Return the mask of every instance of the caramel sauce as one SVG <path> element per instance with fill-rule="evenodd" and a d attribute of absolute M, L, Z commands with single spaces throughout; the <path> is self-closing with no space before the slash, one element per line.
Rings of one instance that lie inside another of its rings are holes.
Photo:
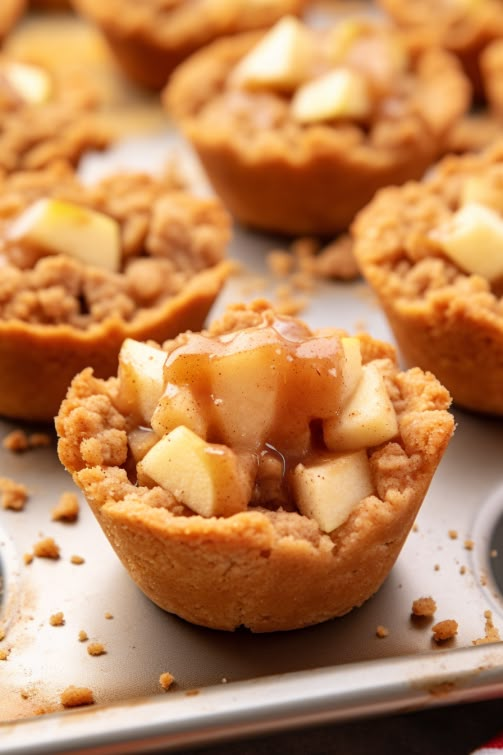
<path fill-rule="evenodd" d="M 165 396 L 174 396 L 183 385 L 189 387 L 201 411 L 208 419 L 207 442 L 228 444 L 235 452 L 256 454 L 257 482 L 253 503 L 288 506 L 288 479 L 290 470 L 300 461 L 322 453 L 320 434 L 313 430 L 321 420 L 334 415 L 338 411 L 340 397 L 342 346 L 336 334 L 315 335 L 301 322 L 267 312 L 258 326 L 216 336 L 192 334 L 186 342 L 171 352 L 164 368 Z M 244 431 L 240 435 L 240 422 Z"/>

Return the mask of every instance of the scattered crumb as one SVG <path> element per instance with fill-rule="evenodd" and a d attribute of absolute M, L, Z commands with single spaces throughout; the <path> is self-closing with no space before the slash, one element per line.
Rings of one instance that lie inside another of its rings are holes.
<path fill-rule="evenodd" d="M 60 555 L 60 549 L 52 537 L 48 537 L 41 540 L 34 545 L 34 556 L 40 558 L 59 559 Z"/>
<path fill-rule="evenodd" d="M 0 661 L 4 661 L 7 660 L 10 653 L 10 649 L 0 649 Z"/>
<path fill-rule="evenodd" d="M 30 434 L 28 439 L 30 448 L 47 447 L 51 445 L 51 437 L 48 433 L 40 432 L 36 432 L 31 434 Z"/>
<path fill-rule="evenodd" d="M 106 618 L 104 619 L 110 620 L 114 618 L 113 614 L 109 612 L 105 612 L 104 617 Z"/>
<path fill-rule="evenodd" d="M 72 564 L 79 565 L 85 563 L 85 559 L 81 556 L 77 555 L 73 555 L 70 557 L 70 561 Z"/>
<path fill-rule="evenodd" d="M 382 625 L 378 625 L 376 628 L 376 636 L 379 638 L 386 638 L 389 634 L 389 629 L 386 627 Z"/>
<path fill-rule="evenodd" d="M 71 685 L 62 692 L 60 698 L 62 705 L 67 708 L 75 707 L 94 704 L 94 696 L 91 689 L 84 687 L 79 687 Z"/>
<path fill-rule="evenodd" d="M 23 452 L 33 448 L 44 447 L 49 446 L 51 442 L 51 438 L 49 434 L 40 432 L 34 433 L 28 435 L 24 430 L 17 429 L 5 436 L 2 444 L 5 449 L 17 453 Z"/>
<path fill-rule="evenodd" d="M 1 641 L 5 638 L 6 634 L 6 631 L 4 627 L 0 625 L 0 641 Z"/>
<path fill-rule="evenodd" d="M 452 619 L 448 619 L 439 622 L 432 627 L 433 636 L 433 640 L 438 643 L 446 641 L 453 638 L 457 634 L 458 628 L 458 622 Z"/>
<path fill-rule="evenodd" d="M 440 566 L 439 564 L 435 564 L 434 567 L 434 571 L 438 571 L 440 570 Z"/>
<path fill-rule="evenodd" d="M 88 654 L 92 656 L 99 656 L 107 653 L 104 645 L 99 642 L 93 642 L 88 645 L 87 650 Z"/>
<path fill-rule="evenodd" d="M 459 571 L 461 575 L 464 575 L 466 572 L 466 566 L 462 565 Z"/>
<path fill-rule="evenodd" d="M 228 679 L 225 677 L 224 676 L 221 680 L 222 685 L 223 684 L 227 684 L 228 683 Z"/>
<path fill-rule="evenodd" d="M 465 549 L 470 551 L 473 550 L 474 546 L 474 541 L 470 539 L 466 539 L 464 542 L 464 547 Z"/>
<path fill-rule="evenodd" d="M 10 478 L 6 477 L 0 477 L 0 489 L 1 503 L 3 508 L 18 511 L 23 509 L 28 499 L 28 490 L 25 485 L 16 482 Z"/>
<path fill-rule="evenodd" d="M 190 689 L 192 690 L 188 690 L 185 692 L 185 696 L 192 697 L 192 696 L 196 696 L 200 694 L 200 690 L 198 689 Z"/>
<path fill-rule="evenodd" d="M 501 641 L 499 630 L 494 625 L 492 616 L 492 612 L 489 610 L 484 611 L 485 623 L 485 636 L 481 638 L 472 641 L 472 644 L 475 645 L 488 644 Z"/>
<path fill-rule="evenodd" d="M 58 612 L 50 616 L 49 623 L 50 621 L 51 626 L 62 626 L 65 624 L 65 620 L 63 612 Z"/>
<path fill-rule="evenodd" d="M 23 452 L 29 448 L 29 442 L 27 434 L 22 430 L 18 429 L 11 432 L 4 437 L 2 445 L 7 450 L 14 452 Z"/>
<path fill-rule="evenodd" d="M 455 530 L 449 530 L 448 533 L 450 539 L 455 540 L 458 538 L 458 532 Z"/>
<path fill-rule="evenodd" d="M 72 492 L 63 492 L 58 502 L 51 512 L 51 518 L 53 521 L 74 522 L 78 519 L 79 509 L 79 503 L 77 495 Z"/>
<path fill-rule="evenodd" d="M 414 523 L 412 528 L 412 532 L 417 533 L 419 531 L 419 527 L 417 523 Z"/>
<path fill-rule="evenodd" d="M 496 558 L 498 556 L 498 552 L 497 549 L 492 549 L 490 552 L 490 557 L 492 558 Z"/>
<path fill-rule="evenodd" d="M 432 617 L 435 613 L 437 606 L 435 600 L 431 596 L 419 598 L 413 601 L 412 606 L 412 615 L 420 617 Z"/>
<path fill-rule="evenodd" d="M 84 642 L 88 640 L 88 634 L 84 631 L 86 630 L 80 630 L 78 636 L 79 643 L 80 642 Z"/>
<path fill-rule="evenodd" d="M 483 573 L 480 577 L 480 583 L 483 587 L 487 586 L 488 580 L 487 575 Z"/>
<path fill-rule="evenodd" d="M 159 682 L 161 686 L 164 690 L 168 690 L 172 686 L 175 681 L 174 677 L 170 672 L 166 672 L 161 674 L 159 678 Z"/>
<path fill-rule="evenodd" d="M 26 566 L 32 563 L 34 558 L 34 557 L 33 553 L 25 553 L 23 556 L 23 560 Z"/>

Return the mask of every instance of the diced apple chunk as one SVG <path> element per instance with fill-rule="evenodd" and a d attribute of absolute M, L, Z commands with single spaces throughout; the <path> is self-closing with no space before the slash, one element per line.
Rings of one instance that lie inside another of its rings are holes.
<path fill-rule="evenodd" d="M 340 398 L 340 403 L 343 407 L 354 393 L 362 376 L 362 359 L 360 343 L 359 339 L 355 337 L 342 337 L 341 340 L 344 356 L 342 363 L 342 374 Z"/>
<path fill-rule="evenodd" d="M 323 422 L 323 438 L 328 449 L 335 451 L 353 451 L 374 446 L 387 441 L 398 434 L 398 424 L 396 414 L 381 374 L 376 366 L 371 363 L 363 366 L 361 379 L 353 395 L 339 414 Z"/>
<path fill-rule="evenodd" d="M 45 102 L 50 98 L 52 90 L 52 83 L 49 74 L 39 66 L 15 61 L 4 61 L 0 67 L 0 77 L 4 77 L 10 87 L 28 104 L 41 104 Z"/>
<path fill-rule="evenodd" d="M 184 425 L 202 438 L 206 438 L 208 426 L 207 409 L 195 396 L 191 389 L 185 385 L 179 386 L 169 383 L 159 401 L 152 416 L 151 423 L 153 430 L 160 436 L 170 432 L 180 425 Z"/>
<path fill-rule="evenodd" d="M 160 438 L 153 431 L 142 427 L 137 427 L 128 433 L 128 444 L 134 460 L 137 463 L 141 461 L 149 450 L 150 450 Z"/>
<path fill-rule="evenodd" d="M 286 16 L 269 30 L 256 46 L 244 57 L 234 70 L 232 76 L 232 83 L 248 89 L 259 89 L 264 88 L 283 91 L 292 91 L 307 77 L 313 53 L 313 48 L 310 32 L 299 20 L 292 16 Z"/>
<path fill-rule="evenodd" d="M 164 390 L 163 370 L 166 359 L 166 353 L 147 344 L 130 339 L 125 339 L 119 354 L 119 365 L 118 372 L 120 389 L 119 394 L 119 399 L 124 410 L 138 416 L 139 420 L 149 425 L 155 408 Z"/>
<path fill-rule="evenodd" d="M 339 454 L 323 457 L 316 463 L 307 465 L 298 464 L 292 474 L 292 486 L 294 498 L 301 513 L 317 522 L 321 530 L 328 533 L 341 526 L 362 500 L 374 492 L 368 459 L 365 450 L 352 453 Z"/>
<path fill-rule="evenodd" d="M 80 205 L 53 198 L 43 198 L 38 200 L 21 214 L 13 223 L 8 232 L 8 240 L 20 240 L 40 249 L 47 254 L 65 254 L 78 260 L 87 265 L 91 265 L 115 272 L 120 269 L 121 249 L 119 226 L 114 219 L 104 214 Z"/>
<path fill-rule="evenodd" d="M 139 474 L 147 476 L 159 485 L 173 494 L 175 498 L 196 513 L 204 517 L 229 516 L 245 510 L 251 497 L 254 478 L 251 467 L 227 446 L 207 443 L 186 427 L 179 426 L 161 439 L 146 455 L 138 466 Z"/>
<path fill-rule="evenodd" d="M 251 451 L 260 449 L 267 440 L 273 424 L 281 386 L 286 367 L 286 354 L 277 343 L 266 343 L 264 345 L 216 357 L 210 361 L 210 380 L 213 403 L 212 412 L 217 436 L 220 441 L 235 448 Z"/>
<path fill-rule="evenodd" d="M 453 215 L 451 220 L 431 233 L 431 237 L 439 244 L 445 254 L 452 260 L 465 272 L 482 276 L 491 281 L 499 279 L 503 276 L 503 219 L 496 211 L 476 202 L 471 202 L 466 204 Z"/>
<path fill-rule="evenodd" d="M 461 203 L 464 204 L 476 203 L 495 210 L 503 215 L 503 171 L 499 170 L 495 170 L 484 176 L 471 176 L 464 181 L 462 189 Z"/>
<path fill-rule="evenodd" d="M 299 123 L 310 123 L 321 122 L 336 119 L 366 119 L 372 111 L 372 101 L 368 85 L 365 77 L 355 71 L 345 68 L 339 68 L 310 81 L 299 88 L 293 98 L 291 106 L 292 115 Z"/>

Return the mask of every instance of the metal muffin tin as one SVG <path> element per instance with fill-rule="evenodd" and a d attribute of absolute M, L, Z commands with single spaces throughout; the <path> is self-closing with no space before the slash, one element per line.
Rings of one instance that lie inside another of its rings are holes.
<path fill-rule="evenodd" d="M 488 618 L 503 638 L 503 421 L 455 410 L 457 429 L 399 559 L 381 590 L 366 604 L 342 618 L 300 631 L 266 635 L 218 632 L 193 626 L 158 609 L 137 589 L 118 560 L 83 499 L 77 524 L 51 522 L 51 511 L 61 493 L 75 487 L 58 460 L 55 445 L 18 454 L 0 448 L 0 474 L 26 484 L 31 495 L 23 512 L 0 510 L 0 623 L 7 631 L 0 648 L 11 651 L 0 663 L 0 752 L 12 755 L 40 755 L 66 752 L 117 753 L 175 749 L 241 735 L 361 716 L 480 699 L 503 695 L 503 643 L 472 644 L 485 636 Z M 354 332 L 365 328 L 375 337 L 394 340 L 369 288 L 359 280 L 351 283 L 319 283 L 301 316 L 313 327 L 334 325 Z M 243 264 L 243 271 L 228 282 L 211 315 L 219 314 L 228 302 L 273 295 L 276 283 L 266 269 L 265 253 L 285 242 L 236 227 L 229 254 Z M 198 190 L 206 190 L 191 154 L 169 126 L 164 133 L 132 141 L 84 162 L 82 173 L 89 181 L 101 173 L 130 164 L 155 170 L 175 148 Z M 92 688 L 97 705 L 63 711 L 59 695 L 69 684 Z M 59 560 L 39 559 L 25 566 L 23 557 L 39 539 L 52 536 L 62 549 Z M 459 623 L 458 636 L 440 646 L 432 641 L 431 624 L 451 617 Z M 431 595 L 438 605 L 434 620 L 412 621 L 412 600 Z M 105 646 L 106 653 L 93 658 L 78 637 L 80 629 Z M 168 670 L 177 681 L 170 691 L 162 690 L 158 676 Z M 64 626 L 51 626 L 49 617 L 60 610 L 64 615 Z M 2 421 L 0 439 L 20 424 Z M 379 624 L 389 629 L 386 638 L 375 635 Z M 86 559 L 80 566 L 69 561 L 74 553 Z"/>
<path fill-rule="evenodd" d="M 488 610 L 495 626 L 503 635 L 503 473 L 501 461 L 503 421 L 456 411 L 457 429 L 399 559 L 379 594 L 347 616 L 316 627 L 289 633 L 257 635 L 242 631 L 231 634 L 195 627 L 156 608 L 134 585 L 116 557 L 83 500 L 77 524 L 51 522 L 51 511 L 60 494 L 74 485 L 58 461 L 55 445 L 18 454 L 0 450 L 0 472 L 26 484 L 31 496 L 23 512 L 0 510 L 1 598 L 0 617 L 8 632 L 0 646 L 11 651 L 0 667 L 0 752 L 15 754 L 106 751 L 121 753 L 127 740 L 129 751 L 160 747 L 167 749 L 240 734 L 374 713 L 469 700 L 503 694 L 503 643 L 472 645 L 484 636 Z M 303 316 L 311 326 L 337 325 L 351 332 L 364 328 L 377 337 L 393 340 L 386 323 L 366 285 L 360 280 L 350 283 L 319 283 Z M 221 312 L 226 303 L 272 294 L 276 282 L 267 277 L 265 254 L 282 241 L 236 228 L 230 254 L 246 268 L 229 282 L 212 314 Z M 86 164 L 87 177 L 141 154 L 149 167 L 181 143 L 169 131 L 155 139 L 137 141 Z M 436 621 L 454 617 L 460 626 L 456 638 L 439 647 L 432 641 L 431 621 L 413 622 L 409 616 L 413 599 L 430 595 L 437 601 Z M 92 688 L 97 705 L 84 709 L 63 710 L 58 695 L 70 684 Z M 37 558 L 26 566 L 23 557 L 41 537 L 53 537 L 62 550 L 58 561 Z M 81 629 L 107 649 L 105 655 L 91 657 L 77 635 Z M 168 693 L 161 689 L 158 676 L 167 670 L 175 676 L 176 684 Z M 62 610 L 66 624 L 52 627 L 50 615 Z M 20 425 L 3 421 L 1 436 Z M 188 152 L 184 161 L 195 179 L 196 170 Z M 378 624 L 390 630 L 385 638 L 375 636 Z M 86 559 L 81 566 L 69 561 L 74 553 Z"/>

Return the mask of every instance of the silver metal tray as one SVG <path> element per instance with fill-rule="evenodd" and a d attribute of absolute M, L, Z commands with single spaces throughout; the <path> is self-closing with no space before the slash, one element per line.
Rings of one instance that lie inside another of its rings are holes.
<path fill-rule="evenodd" d="M 202 629 L 161 611 L 144 597 L 126 574 L 83 500 L 77 524 L 51 522 L 51 511 L 60 494 L 74 486 L 57 459 L 55 446 L 16 454 L 0 449 L 0 472 L 28 485 L 31 497 L 23 512 L 0 510 L 0 621 L 8 630 L 0 647 L 10 651 L 6 661 L 0 661 L 0 752 L 18 755 L 70 752 L 119 753 L 175 749 L 218 739 L 386 712 L 473 700 L 503 695 L 503 643 L 472 644 L 485 636 L 488 616 L 503 637 L 503 421 L 455 411 L 458 427 L 396 566 L 379 593 L 361 608 L 340 619 L 292 633 L 257 635 L 242 631 L 231 634 Z M 352 332 L 364 328 L 377 337 L 393 340 L 383 317 L 365 283 L 319 284 L 302 315 L 311 326 L 338 325 Z M 246 268 L 228 283 L 212 314 L 221 312 L 226 303 L 271 294 L 277 282 L 268 277 L 264 254 L 282 241 L 236 228 L 229 254 Z M 85 162 L 82 173 L 88 178 L 131 162 L 155 169 L 181 141 L 168 128 L 163 134 L 136 140 Z M 436 621 L 454 617 L 460 626 L 456 638 L 439 647 L 432 641 L 431 622 L 413 622 L 410 617 L 412 600 L 429 594 L 437 601 Z M 97 704 L 86 709 L 62 710 L 59 693 L 70 684 L 92 688 Z M 42 536 L 52 536 L 62 549 L 60 560 L 36 559 L 26 566 L 22 558 Z M 77 635 L 81 629 L 106 647 L 105 655 L 91 657 Z M 184 165 L 198 187 L 202 184 L 191 154 L 182 147 Z M 177 684 L 167 693 L 160 688 L 159 675 L 167 670 L 174 675 Z M 66 624 L 52 627 L 50 615 L 62 610 Z M 20 425 L 1 421 L 0 438 Z M 377 625 L 388 627 L 388 637 L 376 637 Z M 81 566 L 69 561 L 75 553 L 86 559 Z"/>

